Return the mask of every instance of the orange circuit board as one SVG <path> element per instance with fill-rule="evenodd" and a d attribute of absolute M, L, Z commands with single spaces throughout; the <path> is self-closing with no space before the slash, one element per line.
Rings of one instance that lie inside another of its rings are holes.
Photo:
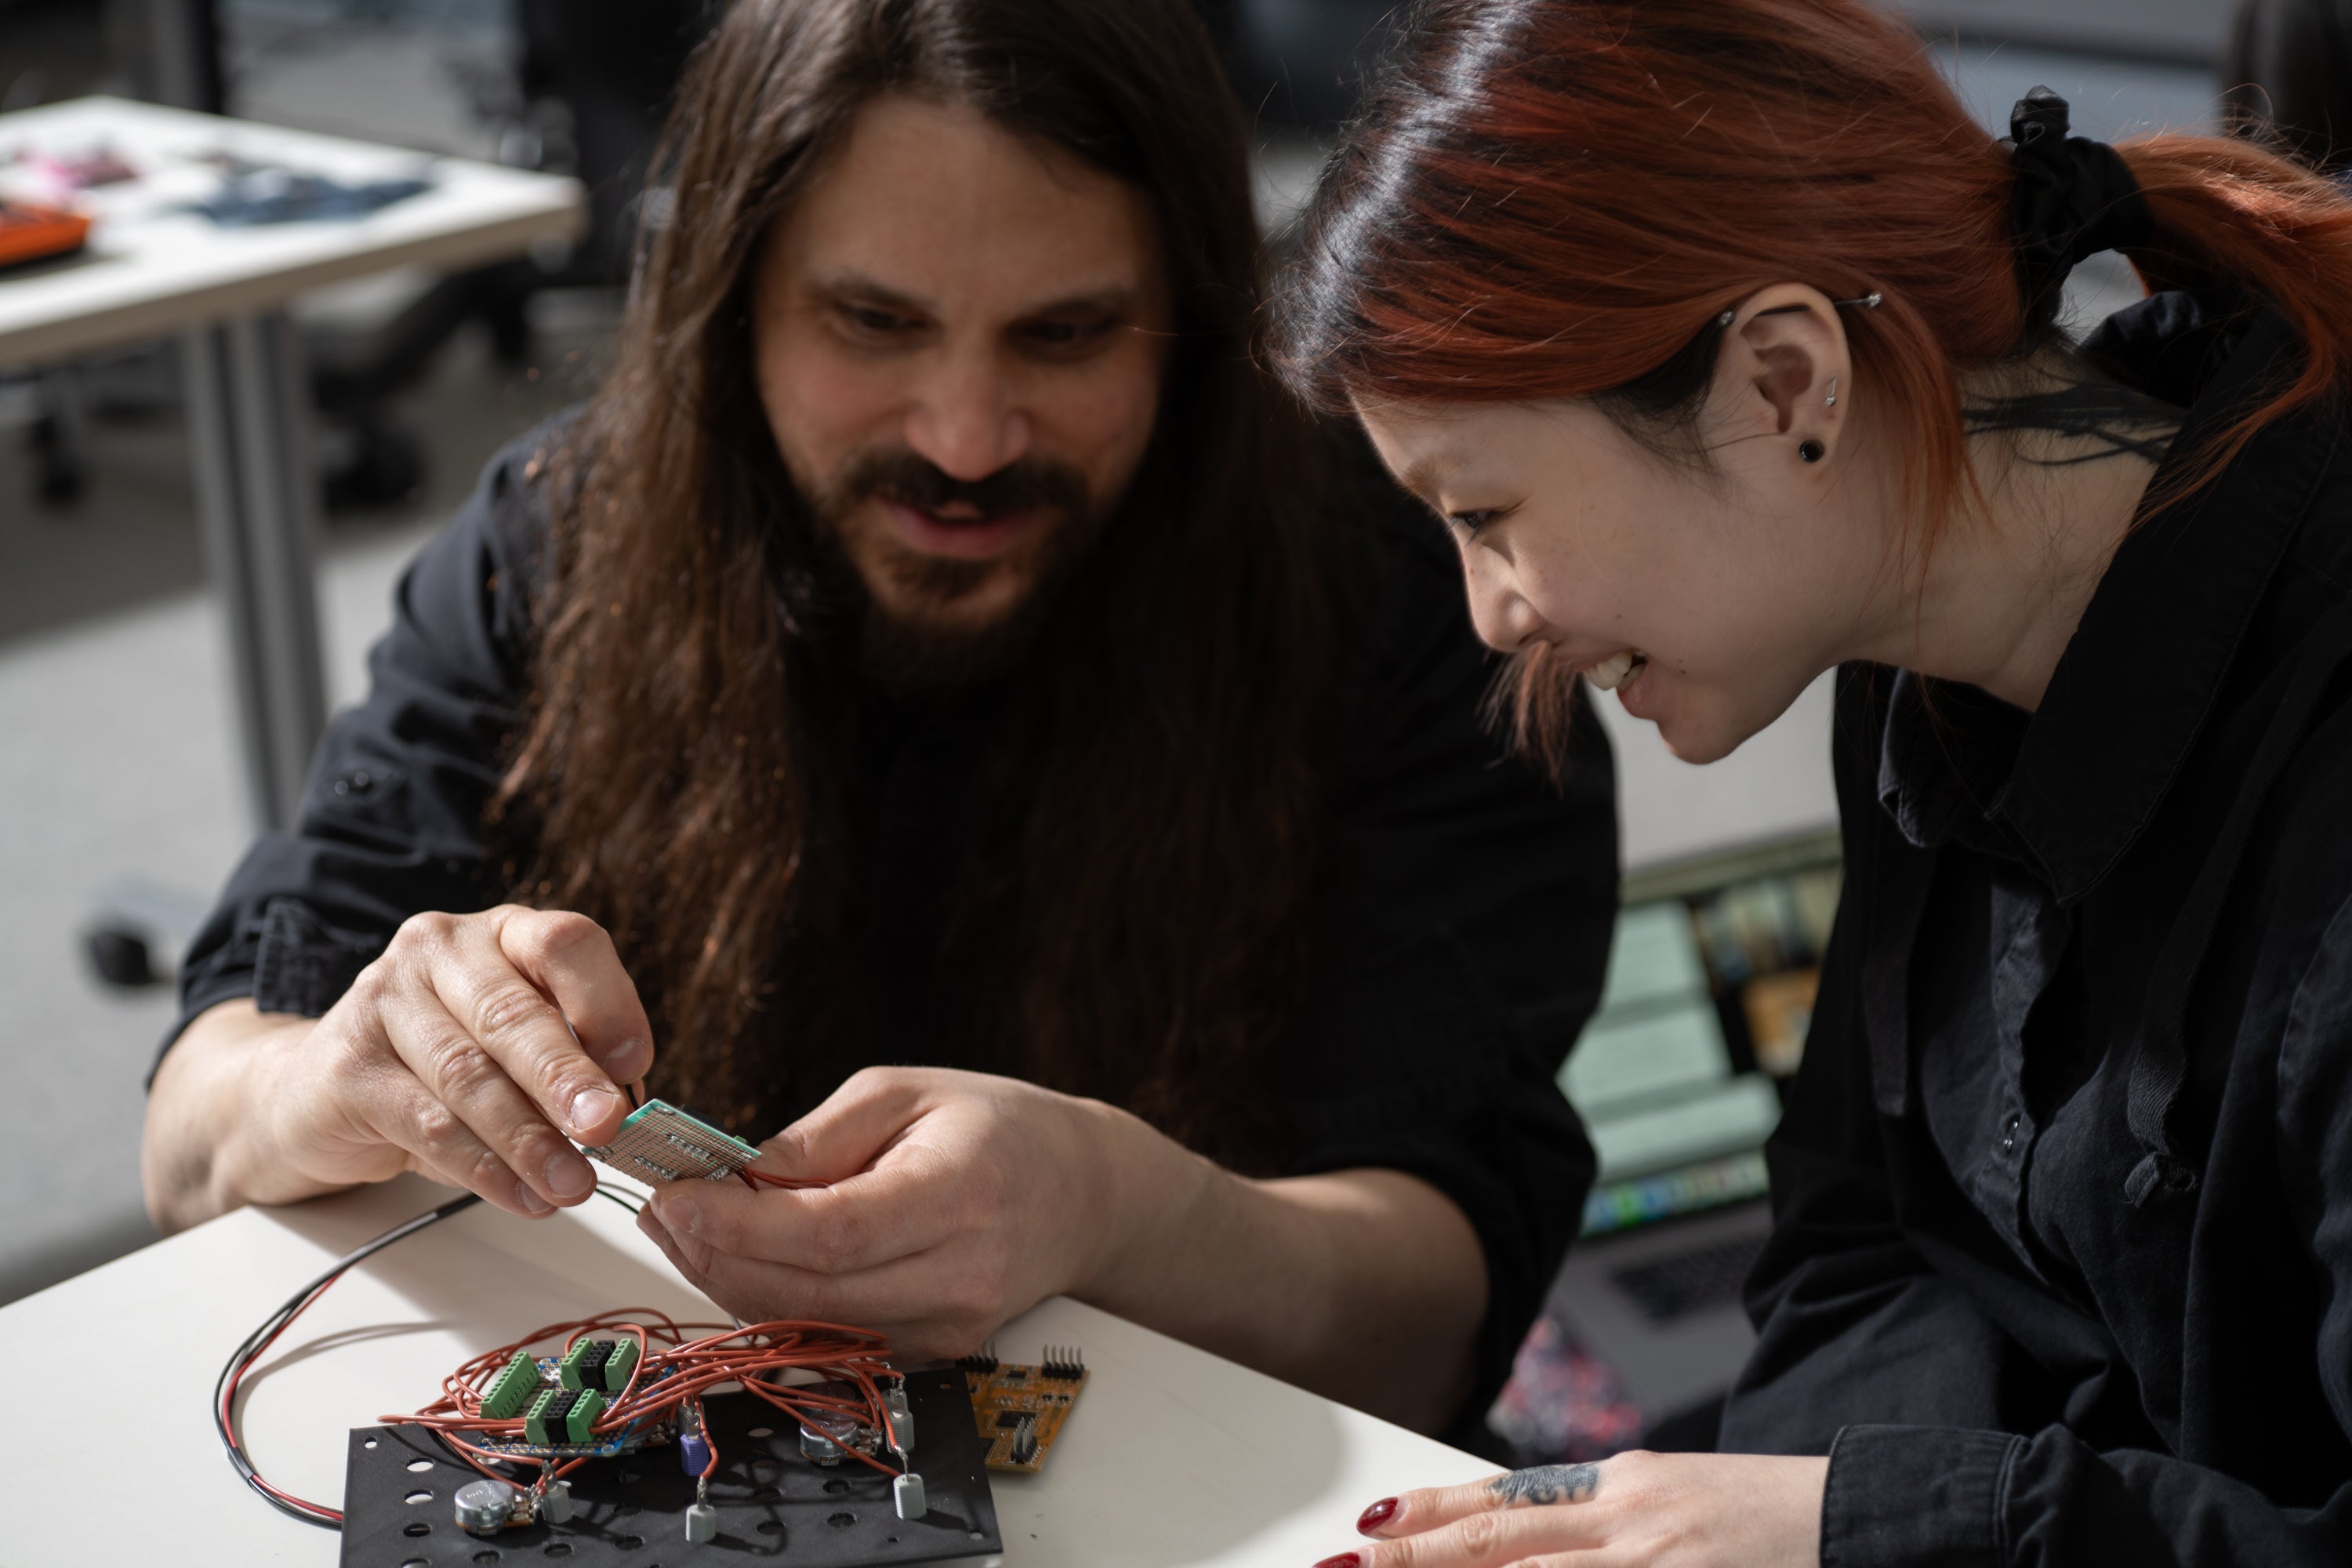
<path fill-rule="evenodd" d="M 1087 1381 L 1087 1373 L 1077 1349 L 1047 1347 L 1042 1365 L 1021 1365 L 1001 1363 L 991 1349 L 961 1361 L 990 1469 L 1037 1474 Z"/>

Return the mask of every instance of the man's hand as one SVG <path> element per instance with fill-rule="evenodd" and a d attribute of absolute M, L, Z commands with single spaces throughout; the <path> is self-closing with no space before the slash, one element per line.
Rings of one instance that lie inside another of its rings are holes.
<path fill-rule="evenodd" d="M 287 1202 L 410 1170 L 477 1194 L 507 1211 L 534 1217 L 586 1199 L 595 1187 L 592 1168 L 571 1142 L 601 1142 L 614 1134 L 628 1105 L 617 1084 L 642 1077 L 653 1061 L 648 1019 L 607 935 L 585 916 L 508 906 L 472 915 L 415 915 L 325 1016 L 314 1024 L 268 1018 L 243 1003 L 209 1010 L 163 1059 L 151 1102 L 146 1163 L 149 1207 L 162 1224 L 184 1224 L 242 1202 Z"/>
<path fill-rule="evenodd" d="M 1004 1321 L 1053 1293 L 1082 1290 L 1109 1254 L 1124 1191 L 1145 1167 L 1199 1182 L 1214 1179 L 1215 1171 L 1123 1112 L 1004 1078 L 941 1069 L 869 1068 L 856 1075 L 813 1113 L 768 1142 L 757 1169 L 793 1180 L 830 1184 L 803 1190 L 749 1189 L 738 1183 L 683 1182 L 661 1188 L 639 1224 L 697 1287 L 745 1321 L 791 1317 L 854 1324 L 887 1332 L 897 1354 L 917 1360 L 968 1353 Z"/>
<path fill-rule="evenodd" d="M 1317 1568 L 1499 1568 L 1505 1564 L 1601 1562 L 1633 1568 L 1817 1568 L 1827 1459 L 1741 1455 L 1664 1455 L 1636 1451 L 1594 1464 L 1542 1466 L 1460 1486 L 1408 1492 L 1370 1505 L 1358 1526 L 1372 1541 L 1324 1560 Z"/>

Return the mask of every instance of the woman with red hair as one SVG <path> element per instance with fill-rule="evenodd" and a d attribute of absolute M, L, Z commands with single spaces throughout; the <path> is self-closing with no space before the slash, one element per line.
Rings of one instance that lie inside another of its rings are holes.
<path fill-rule="evenodd" d="M 1284 367 L 1311 401 L 1359 415 L 1389 465 L 1453 532 L 1480 635 L 1517 657 L 1500 708 L 1529 751 L 1560 756 L 1581 675 L 1696 763 L 1726 755 L 1836 667 L 1835 758 L 1848 877 L 1802 1070 L 1769 1152 L 1777 1227 L 1747 1291 L 1760 1341 L 1725 1411 L 1719 1455 L 1631 1455 L 1375 1501 L 1337 1568 L 1507 1564 L 2346 1563 L 2352 1561 L 2352 201 L 2304 166 L 2238 142 L 2161 134 L 2111 147 L 2067 135 L 2066 104 L 2038 90 L 1998 142 L 1971 122 L 1916 37 L 1864 0 L 1441 0 L 1420 10 L 1319 183 L 1281 305 Z M 2106 248 L 2129 258 L 2151 292 L 2074 346 L 2055 321 L 2067 269 Z"/>

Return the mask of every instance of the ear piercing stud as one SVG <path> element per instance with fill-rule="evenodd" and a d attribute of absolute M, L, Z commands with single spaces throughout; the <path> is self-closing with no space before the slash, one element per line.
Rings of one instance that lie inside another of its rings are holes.
<path fill-rule="evenodd" d="M 1817 439 L 1809 438 L 1800 443 L 1798 454 L 1802 461 L 1809 463 L 1818 463 L 1825 455 L 1825 448 L 1822 443 Z"/>
<path fill-rule="evenodd" d="M 1825 401 L 1825 407 L 1834 407 L 1837 403 L 1837 390 L 1838 377 L 1832 375 L 1828 384 L 1828 392 Z"/>

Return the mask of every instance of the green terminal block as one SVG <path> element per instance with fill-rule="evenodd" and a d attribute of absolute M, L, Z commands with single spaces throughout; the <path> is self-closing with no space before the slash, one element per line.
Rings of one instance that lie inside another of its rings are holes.
<path fill-rule="evenodd" d="M 526 1419 L 525 1440 L 530 1445 L 545 1447 L 589 1444 L 593 1422 L 606 1406 L 602 1394 L 594 1390 L 547 1389 L 535 1400 Z"/>
<path fill-rule="evenodd" d="M 560 1431 L 562 1416 L 574 1396 L 572 1391 L 549 1389 L 542 1392 L 533 1403 L 526 1417 L 525 1438 L 527 1443 L 537 1446 L 546 1446 L 560 1438 L 550 1438 L 551 1417 L 556 1422 Z"/>
<path fill-rule="evenodd" d="M 559 1377 L 562 1386 L 571 1389 L 596 1387 L 604 1384 L 604 1366 L 614 1347 L 614 1341 L 583 1339 L 572 1345 L 559 1364 Z"/>
<path fill-rule="evenodd" d="M 481 1414 L 488 1418 L 501 1420 L 511 1419 L 521 1413 L 540 1388 L 538 1365 L 529 1352 L 519 1352 L 494 1378 L 483 1398 Z"/>
<path fill-rule="evenodd" d="M 604 1411 L 607 1404 L 602 1394 L 594 1390 L 583 1390 L 578 1393 L 565 1415 L 568 1440 L 574 1444 L 586 1444 L 593 1440 L 592 1429 L 594 1422 Z"/>
<path fill-rule="evenodd" d="M 638 1342 L 633 1339 L 624 1339 L 614 1342 L 611 1352 L 604 1363 L 604 1387 L 609 1392 L 617 1394 L 627 1386 L 631 1375 L 636 1366 L 640 1353 Z"/>

